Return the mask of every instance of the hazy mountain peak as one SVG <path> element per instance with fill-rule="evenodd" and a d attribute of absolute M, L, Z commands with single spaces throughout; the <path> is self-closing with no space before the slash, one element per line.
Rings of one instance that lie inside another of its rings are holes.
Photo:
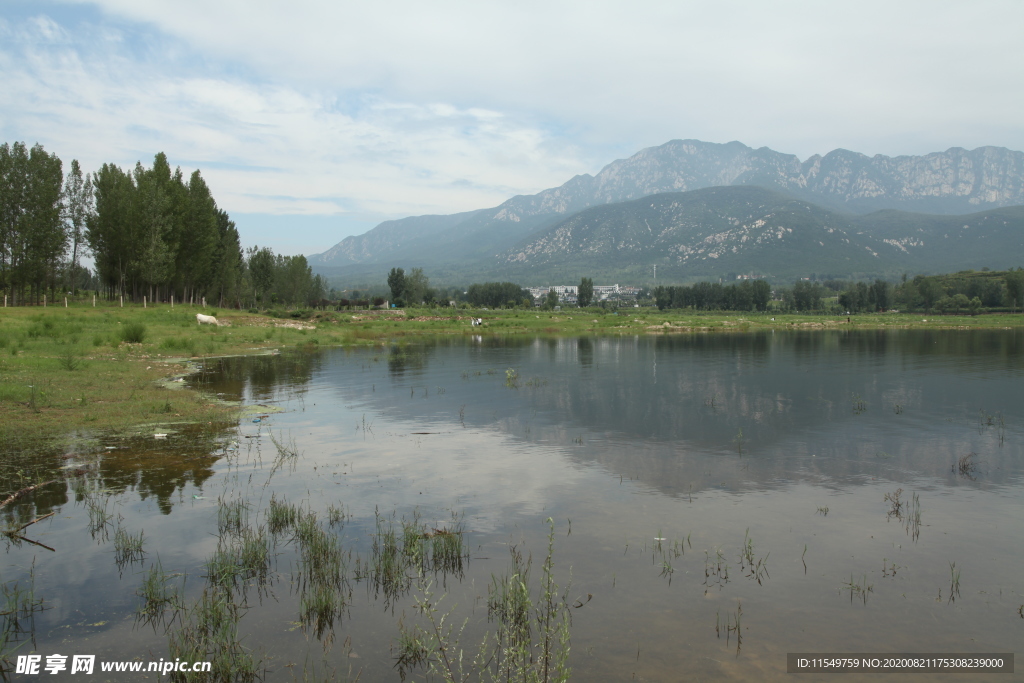
<path fill-rule="evenodd" d="M 763 147 L 754 149 L 738 141 L 718 143 L 679 138 L 609 163 L 595 175 L 579 174 L 560 186 L 534 194 L 514 196 L 497 207 L 446 216 L 420 216 L 385 222 L 363 235 L 349 237 L 325 253 L 309 257 L 311 264 L 325 266 L 401 261 L 415 264 L 450 263 L 495 256 L 528 236 L 585 209 L 668 192 L 682 192 L 718 186 L 761 186 L 831 209 L 857 215 L 888 208 L 940 214 L 963 214 L 1024 203 L 1024 153 L 999 147 L 982 147 L 972 150 L 957 147 L 921 156 L 870 156 L 841 148 L 800 161 L 798 157 Z"/>

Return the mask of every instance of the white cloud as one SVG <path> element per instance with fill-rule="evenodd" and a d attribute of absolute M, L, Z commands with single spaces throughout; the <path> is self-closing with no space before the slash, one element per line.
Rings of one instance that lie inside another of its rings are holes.
<path fill-rule="evenodd" d="M 1024 44 L 1019 40 L 1024 4 L 1010 0 L 967 3 L 935 1 L 645 3 L 523 0 L 515 3 L 414 2 L 330 3 L 315 0 L 262 4 L 245 0 L 57 0 L 0 23 L 0 73 L 4 73 L 5 97 L 0 104 L 0 132 L 6 140 L 40 141 L 66 159 L 78 157 L 88 169 L 105 162 L 146 163 L 160 150 L 185 168 L 201 167 L 220 203 L 233 212 L 387 217 L 464 210 L 497 204 L 513 194 L 539 191 L 647 146 L 684 136 L 723 143 L 731 139 L 804 156 L 843 147 L 871 154 L 920 154 L 956 146 L 1000 145 L 1024 149 Z"/>
<path fill-rule="evenodd" d="M 520 111 L 570 124 L 601 145 L 617 138 L 657 144 L 673 137 L 697 137 L 722 141 L 737 139 L 807 156 L 842 144 L 872 153 L 923 153 L 954 144 L 1024 146 L 1024 135 L 1017 124 L 1024 99 L 1024 51 L 1018 33 L 1024 22 L 1024 4 L 997 0 L 967 4 L 932 0 L 844 2 L 595 3 L 590 1 L 493 3 L 431 2 L 326 3 L 316 0 L 264 4 L 257 12 L 244 0 L 185 0 L 172 4 L 134 0 L 95 0 L 110 13 L 154 25 L 208 55 L 234 61 L 275 78 L 344 90 L 373 89 L 399 101 L 438 101 L 505 112 Z M 906 149 L 884 148 L 876 141 L 906 133 L 923 141 Z"/>
<path fill-rule="evenodd" d="M 219 202 L 230 210 L 245 212 L 332 214 L 350 212 L 388 216 L 472 209 L 499 203 L 515 192 L 540 190 L 578 171 L 580 164 L 570 146 L 521 121 L 487 109 L 459 107 L 445 102 L 410 103 L 364 94 L 349 95 L 344 103 L 331 91 L 202 75 L 178 74 L 119 50 L 92 50 L 72 42 L 52 43 L 62 29 L 45 16 L 24 21 L 18 38 L 0 50 L 0 59 L 9 75 L 7 105 L 2 105 L 5 136 L 41 142 L 63 157 L 78 157 L 90 169 L 108 161 L 128 165 L 139 159 L 148 164 L 156 151 L 166 151 L 172 163 L 202 168 Z"/>

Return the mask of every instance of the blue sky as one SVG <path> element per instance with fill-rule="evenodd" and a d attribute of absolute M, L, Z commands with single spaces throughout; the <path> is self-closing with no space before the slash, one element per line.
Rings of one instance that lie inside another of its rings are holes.
<path fill-rule="evenodd" d="M 0 0 L 0 139 L 40 143 L 68 163 L 76 157 L 87 171 L 107 162 L 129 167 L 162 151 L 186 172 L 200 168 L 221 207 L 233 215 L 246 245 L 270 246 L 279 253 L 315 253 L 390 218 L 429 213 L 449 213 L 496 205 L 513 195 L 536 192 L 675 137 L 763 146 L 804 157 L 841 147 L 869 154 L 922 154 L 954 147 L 1002 146 L 1024 150 L 1024 2 L 785 2 L 533 2 L 355 2 L 224 0 L 66 0 Z"/>

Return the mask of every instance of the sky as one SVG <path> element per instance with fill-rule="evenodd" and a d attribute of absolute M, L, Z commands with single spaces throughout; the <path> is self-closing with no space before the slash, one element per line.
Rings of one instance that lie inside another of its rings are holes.
<path fill-rule="evenodd" d="M 915 0 L 632 2 L 521 0 L 514 2 L 263 0 L 0 0 L 0 142 L 37 142 L 69 164 L 75 158 L 89 171 L 111 162 L 128 169 L 162 151 L 187 174 L 199 168 L 219 205 L 236 221 L 244 246 L 269 246 L 281 254 L 314 254 L 386 220 L 410 215 L 451 213 L 497 205 L 514 195 L 534 193 L 671 139 L 689 138 L 722 143 L 734 140 L 806 158 L 838 148 L 892 156 L 990 145 L 1024 149 L 1024 2 Z"/>

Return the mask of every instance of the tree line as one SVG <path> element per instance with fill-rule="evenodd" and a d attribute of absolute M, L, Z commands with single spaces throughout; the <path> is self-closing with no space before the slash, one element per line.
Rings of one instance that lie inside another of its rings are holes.
<path fill-rule="evenodd" d="M 268 248 L 255 247 L 243 254 L 237 229 L 227 212 L 219 208 L 199 169 L 186 177 L 180 167 L 172 170 L 165 153 L 157 153 L 149 169 L 138 163 L 130 171 L 108 163 L 94 173 L 83 173 L 78 161 L 73 159 L 65 176 L 62 161 L 38 144 L 29 149 L 24 142 L 0 145 L 0 290 L 15 303 L 37 303 L 47 292 L 72 291 L 90 287 L 111 298 L 190 301 L 204 300 L 222 306 L 311 305 L 326 296 L 326 284 L 321 276 L 314 276 L 304 256 L 277 256 Z M 82 257 L 92 254 L 95 274 L 79 265 Z"/>
<path fill-rule="evenodd" d="M 657 286 L 653 292 L 655 304 L 660 310 L 690 308 L 696 310 L 705 310 L 766 311 L 771 297 L 771 286 L 764 280 L 745 280 L 740 283 L 723 285 L 717 282 L 699 282 L 689 286 Z M 801 305 L 805 305 L 804 298 L 810 298 L 806 305 L 813 305 L 813 297 L 800 286 Z"/>
<path fill-rule="evenodd" d="M 802 311 L 823 310 L 833 313 L 851 314 L 892 310 L 950 313 L 958 314 L 962 312 L 977 313 L 982 309 L 1001 310 L 1017 310 L 1024 304 L 1024 270 L 1019 269 L 1006 271 L 961 271 L 953 274 L 904 276 L 896 284 L 880 279 L 869 282 L 855 282 L 833 279 L 817 282 L 800 281 L 791 289 L 778 289 L 776 295 L 783 307 Z"/>
<path fill-rule="evenodd" d="M 83 183 L 77 163 L 72 163 L 72 175 L 78 171 L 79 193 L 66 192 L 61 160 L 38 144 L 28 149 L 24 143 L 4 144 L 0 147 L 0 289 L 15 300 L 36 300 L 47 291 L 52 291 L 67 281 L 75 272 L 66 259 L 72 232 L 83 227 L 81 222 L 82 214 L 71 210 L 68 205 L 89 194 Z M 76 246 L 82 237 L 79 231 Z"/>
<path fill-rule="evenodd" d="M 126 171 L 113 164 L 104 164 L 91 180 L 94 189 L 95 207 L 86 220 L 86 241 L 93 255 L 102 289 L 110 296 L 121 295 L 134 299 L 167 300 L 174 295 L 178 301 L 196 301 L 208 295 L 222 305 L 237 302 L 243 265 L 238 231 L 226 212 L 219 209 L 199 169 L 186 180 L 180 168 L 172 171 L 165 155 L 159 152 L 148 170 L 139 162 L 132 171 Z"/>

